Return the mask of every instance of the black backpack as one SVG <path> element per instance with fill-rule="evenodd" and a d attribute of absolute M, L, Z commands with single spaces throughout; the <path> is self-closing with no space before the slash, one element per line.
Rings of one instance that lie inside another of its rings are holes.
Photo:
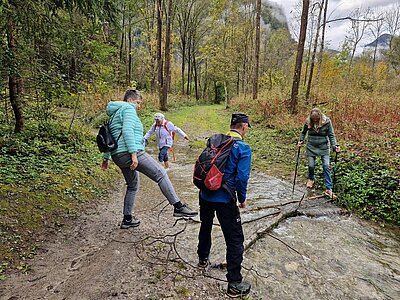
<path fill-rule="evenodd" d="M 223 171 L 231 150 L 234 143 L 234 138 L 224 134 L 216 134 L 207 139 L 207 147 L 204 149 L 195 163 L 193 175 L 193 183 L 200 189 L 217 190 L 221 188 L 222 184 Z"/>
<path fill-rule="evenodd" d="M 122 134 L 122 130 L 117 139 L 118 140 L 115 140 L 111 133 L 110 125 L 112 120 L 118 111 L 119 109 L 113 114 L 113 115 L 111 119 L 103 124 L 100 128 L 96 138 L 96 141 L 100 152 L 110 152 L 118 148 L 118 141 L 120 137 Z"/>

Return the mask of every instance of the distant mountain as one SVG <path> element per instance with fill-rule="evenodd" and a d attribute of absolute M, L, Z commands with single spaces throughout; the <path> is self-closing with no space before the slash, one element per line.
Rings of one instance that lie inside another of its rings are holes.
<path fill-rule="evenodd" d="M 372 42 L 364 46 L 364 48 L 374 48 L 376 47 L 382 49 L 389 48 L 390 42 L 392 36 L 389 34 L 382 34 L 382 35 Z"/>
<path fill-rule="evenodd" d="M 325 51 L 330 54 L 333 55 L 339 54 L 340 52 L 340 51 L 328 48 L 325 50 Z"/>

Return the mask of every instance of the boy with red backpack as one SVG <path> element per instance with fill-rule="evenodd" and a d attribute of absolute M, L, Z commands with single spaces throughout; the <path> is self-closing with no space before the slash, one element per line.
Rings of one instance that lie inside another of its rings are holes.
<path fill-rule="evenodd" d="M 173 147 L 173 142 L 175 133 L 177 133 L 185 139 L 189 141 L 189 139 L 185 132 L 171 122 L 166 120 L 162 113 L 157 113 L 153 116 L 155 121 L 149 130 L 144 137 L 145 142 L 146 146 L 148 144 L 148 140 L 151 136 L 151 135 L 155 134 L 157 139 L 157 145 L 160 152 L 159 153 L 158 158 L 159 162 L 164 163 L 165 168 L 168 169 L 169 165 L 168 150 Z"/>

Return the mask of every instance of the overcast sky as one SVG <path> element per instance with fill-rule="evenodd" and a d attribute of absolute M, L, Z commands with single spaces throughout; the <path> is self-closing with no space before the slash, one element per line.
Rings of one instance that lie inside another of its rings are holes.
<path fill-rule="evenodd" d="M 360 8 L 383 9 L 388 9 L 390 6 L 400 2 L 400 0 L 329 0 L 328 5 L 328 20 L 330 20 L 349 16 L 356 8 Z M 351 20 L 346 20 L 344 21 L 339 21 L 330 23 L 326 30 L 326 40 L 329 44 L 329 48 L 339 50 L 351 25 Z M 270 0 L 270 2 L 275 2 L 283 8 L 289 23 L 293 21 L 293 10 L 296 4 L 300 2 L 299 0 Z M 374 41 L 372 37 L 368 37 L 362 41 L 361 45 Z"/>

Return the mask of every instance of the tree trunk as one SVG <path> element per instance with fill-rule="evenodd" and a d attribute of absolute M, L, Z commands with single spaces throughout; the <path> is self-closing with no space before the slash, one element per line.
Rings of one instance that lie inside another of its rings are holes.
<path fill-rule="evenodd" d="M 8 103 L 8 101 L 5 96 L 4 99 L 4 106 L 5 118 L 6 124 L 9 124 L 8 109 L 7 101 Z M 4 86 L 4 95 L 8 94 L 7 93 L 7 88 L 8 87 Z M 0 94 L 0 98 L 2 98 L 1 92 Z"/>
<path fill-rule="evenodd" d="M 186 37 L 185 35 L 182 39 L 182 57 L 181 74 L 181 79 L 182 83 L 181 94 L 184 95 L 185 93 L 185 69 L 186 47 Z"/>
<path fill-rule="evenodd" d="M 224 95 L 226 103 L 226 107 L 225 107 L 226 109 L 230 108 L 230 100 L 228 96 L 227 83 L 228 82 L 224 81 Z"/>
<path fill-rule="evenodd" d="M 239 96 L 240 94 L 240 74 L 239 67 L 237 67 L 237 73 L 236 88 L 236 95 Z"/>
<path fill-rule="evenodd" d="M 301 20 L 301 24 L 299 40 L 297 51 L 295 69 L 293 80 L 292 91 L 291 96 L 290 107 L 290 111 L 293 115 L 297 112 L 298 98 L 299 85 L 301 73 L 303 53 L 304 53 L 304 45 L 306 37 L 307 23 L 308 22 L 309 0 L 303 0 L 303 4 Z"/>
<path fill-rule="evenodd" d="M 320 25 L 322 14 L 324 4 L 324 0 L 322 0 L 320 7 L 317 23 L 316 36 L 315 34 L 314 46 L 312 55 L 311 60 L 310 70 L 307 87 L 306 92 L 306 101 L 309 102 L 311 85 L 312 85 L 313 74 L 315 62 L 315 58 L 317 50 L 319 34 Z"/>
<path fill-rule="evenodd" d="M 209 99 L 208 94 L 207 96 L 208 82 L 208 67 L 207 60 L 205 60 L 205 64 L 204 79 L 203 81 L 204 83 L 202 96 L 203 100 L 205 98 Z"/>
<path fill-rule="evenodd" d="M 168 92 L 170 80 L 170 52 L 171 30 L 172 8 L 173 5 L 172 0 L 168 0 L 168 6 L 167 19 L 166 30 L 165 51 L 165 65 L 164 74 L 165 78 L 163 82 L 163 88 L 162 97 L 160 103 L 160 108 L 163 112 L 167 110 L 167 102 Z"/>
<path fill-rule="evenodd" d="M 305 63 L 305 70 L 304 75 L 305 73 L 303 84 L 305 87 L 307 82 L 308 76 L 309 60 L 309 59 L 311 55 L 312 41 L 310 40 L 308 49 L 307 54 L 305 58 L 306 62 Z"/>
<path fill-rule="evenodd" d="M 255 50 L 255 66 L 253 82 L 253 100 L 256 100 L 258 97 L 258 87 L 259 67 L 259 63 L 260 43 L 260 29 L 261 9 L 261 0 L 257 0 L 256 15 L 256 29 Z"/>
<path fill-rule="evenodd" d="M 8 49 L 11 55 L 11 64 L 9 67 L 8 83 L 9 87 L 9 94 L 11 106 L 12 106 L 15 118 L 15 122 L 14 133 L 20 133 L 24 128 L 24 118 L 22 108 L 21 98 L 19 97 L 18 90 L 18 82 L 22 79 L 17 75 L 17 71 L 15 69 L 15 28 L 14 24 L 11 19 L 8 23 Z"/>
<path fill-rule="evenodd" d="M 158 85 L 159 101 L 161 102 L 162 97 L 163 85 L 163 70 L 162 49 L 162 16 L 161 12 L 162 6 L 162 0 L 156 0 L 157 6 L 157 63 Z"/>
<path fill-rule="evenodd" d="M 132 77 L 131 78 L 132 64 L 132 29 L 131 20 L 129 20 L 128 35 L 128 67 L 127 86 L 130 86 Z"/>
<path fill-rule="evenodd" d="M 125 38 L 125 8 L 123 8 L 122 17 L 122 31 L 121 38 L 120 51 L 119 55 L 120 61 L 121 63 L 123 60 L 123 49 Z"/>
<path fill-rule="evenodd" d="M 190 90 L 191 84 L 191 67 L 192 69 L 191 62 L 192 58 L 191 57 L 191 50 L 192 52 L 191 44 L 191 40 L 189 40 L 188 45 L 188 52 L 187 56 L 188 64 L 187 83 L 186 94 L 189 95 L 191 94 L 191 88 Z"/>
<path fill-rule="evenodd" d="M 198 83 L 198 77 L 197 66 L 196 57 L 194 54 L 193 59 L 193 66 L 194 74 L 195 90 L 195 96 L 196 100 L 199 100 Z"/>
<path fill-rule="evenodd" d="M 325 35 L 327 16 L 328 4 L 328 0 L 325 0 L 324 15 L 324 17 L 322 25 L 322 31 L 320 48 L 318 60 L 318 69 L 315 84 L 317 85 L 318 83 L 321 70 L 322 66 L 323 55 L 324 47 Z"/>

